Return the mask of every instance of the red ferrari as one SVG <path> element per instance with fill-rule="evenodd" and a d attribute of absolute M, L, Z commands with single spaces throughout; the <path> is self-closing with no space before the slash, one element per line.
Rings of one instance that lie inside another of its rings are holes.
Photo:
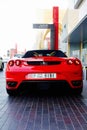
<path fill-rule="evenodd" d="M 80 95 L 83 89 L 82 65 L 80 60 L 78 58 L 72 57 L 68 57 L 60 50 L 31 50 L 33 51 L 28 51 L 21 57 L 23 58 L 18 58 L 10 59 L 7 64 L 6 67 L 6 89 L 8 94 L 11 95 L 17 94 L 21 91 L 25 89 L 29 89 L 28 90 L 35 88 L 33 89 L 40 89 L 44 90 L 45 89 L 49 89 L 54 88 L 52 89 L 58 88 L 56 89 L 62 88 L 62 87 L 66 89 L 68 88 L 72 90 L 74 92 Z M 63 92 L 63 89 L 62 90 Z"/>

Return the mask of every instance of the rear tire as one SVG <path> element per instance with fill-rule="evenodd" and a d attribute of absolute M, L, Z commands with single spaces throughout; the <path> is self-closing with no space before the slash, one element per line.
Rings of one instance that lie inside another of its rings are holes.
<path fill-rule="evenodd" d="M 12 90 L 6 89 L 8 95 L 11 96 L 16 96 L 17 94 L 17 90 Z"/>
<path fill-rule="evenodd" d="M 4 63 L 2 63 L 1 68 L 0 70 L 3 71 L 4 67 Z"/>
<path fill-rule="evenodd" d="M 73 94 L 77 95 L 81 95 L 81 94 L 83 90 L 83 88 L 78 88 L 74 90 L 73 89 Z"/>

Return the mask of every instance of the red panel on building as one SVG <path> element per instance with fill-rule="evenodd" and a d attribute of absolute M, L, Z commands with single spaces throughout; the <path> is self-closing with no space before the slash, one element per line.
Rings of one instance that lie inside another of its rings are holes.
<path fill-rule="evenodd" d="M 55 29 L 55 40 L 54 45 L 55 43 L 54 48 L 54 49 L 58 50 L 59 38 L 58 34 L 59 36 L 59 8 L 57 7 L 53 7 L 53 22 Z"/>

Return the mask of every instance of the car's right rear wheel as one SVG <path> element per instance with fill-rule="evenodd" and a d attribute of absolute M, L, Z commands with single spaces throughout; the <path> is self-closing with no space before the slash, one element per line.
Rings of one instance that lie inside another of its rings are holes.
<path fill-rule="evenodd" d="M 82 93 L 83 89 L 84 88 L 78 88 L 72 91 L 74 93 L 72 94 L 79 95 Z"/>

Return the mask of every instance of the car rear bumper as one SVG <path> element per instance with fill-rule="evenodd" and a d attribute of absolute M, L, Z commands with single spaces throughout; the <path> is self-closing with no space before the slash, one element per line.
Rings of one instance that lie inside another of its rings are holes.
<path fill-rule="evenodd" d="M 83 87 L 83 81 L 81 80 L 75 80 L 71 81 L 71 85 L 68 81 L 64 80 L 49 80 L 51 81 L 47 80 L 30 80 L 30 81 L 25 80 L 23 81 L 19 84 L 15 81 L 8 81 L 6 82 L 7 84 L 6 88 L 9 89 L 13 90 L 16 89 L 21 89 L 19 90 L 23 89 L 21 90 L 28 89 L 35 89 L 33 90 L 38 89 L 43 89 L 41 90 L 48 89 L 60 89 L 58 88 L 62 89 L 73 88 L 71 89 L 79 88 Z"/>

